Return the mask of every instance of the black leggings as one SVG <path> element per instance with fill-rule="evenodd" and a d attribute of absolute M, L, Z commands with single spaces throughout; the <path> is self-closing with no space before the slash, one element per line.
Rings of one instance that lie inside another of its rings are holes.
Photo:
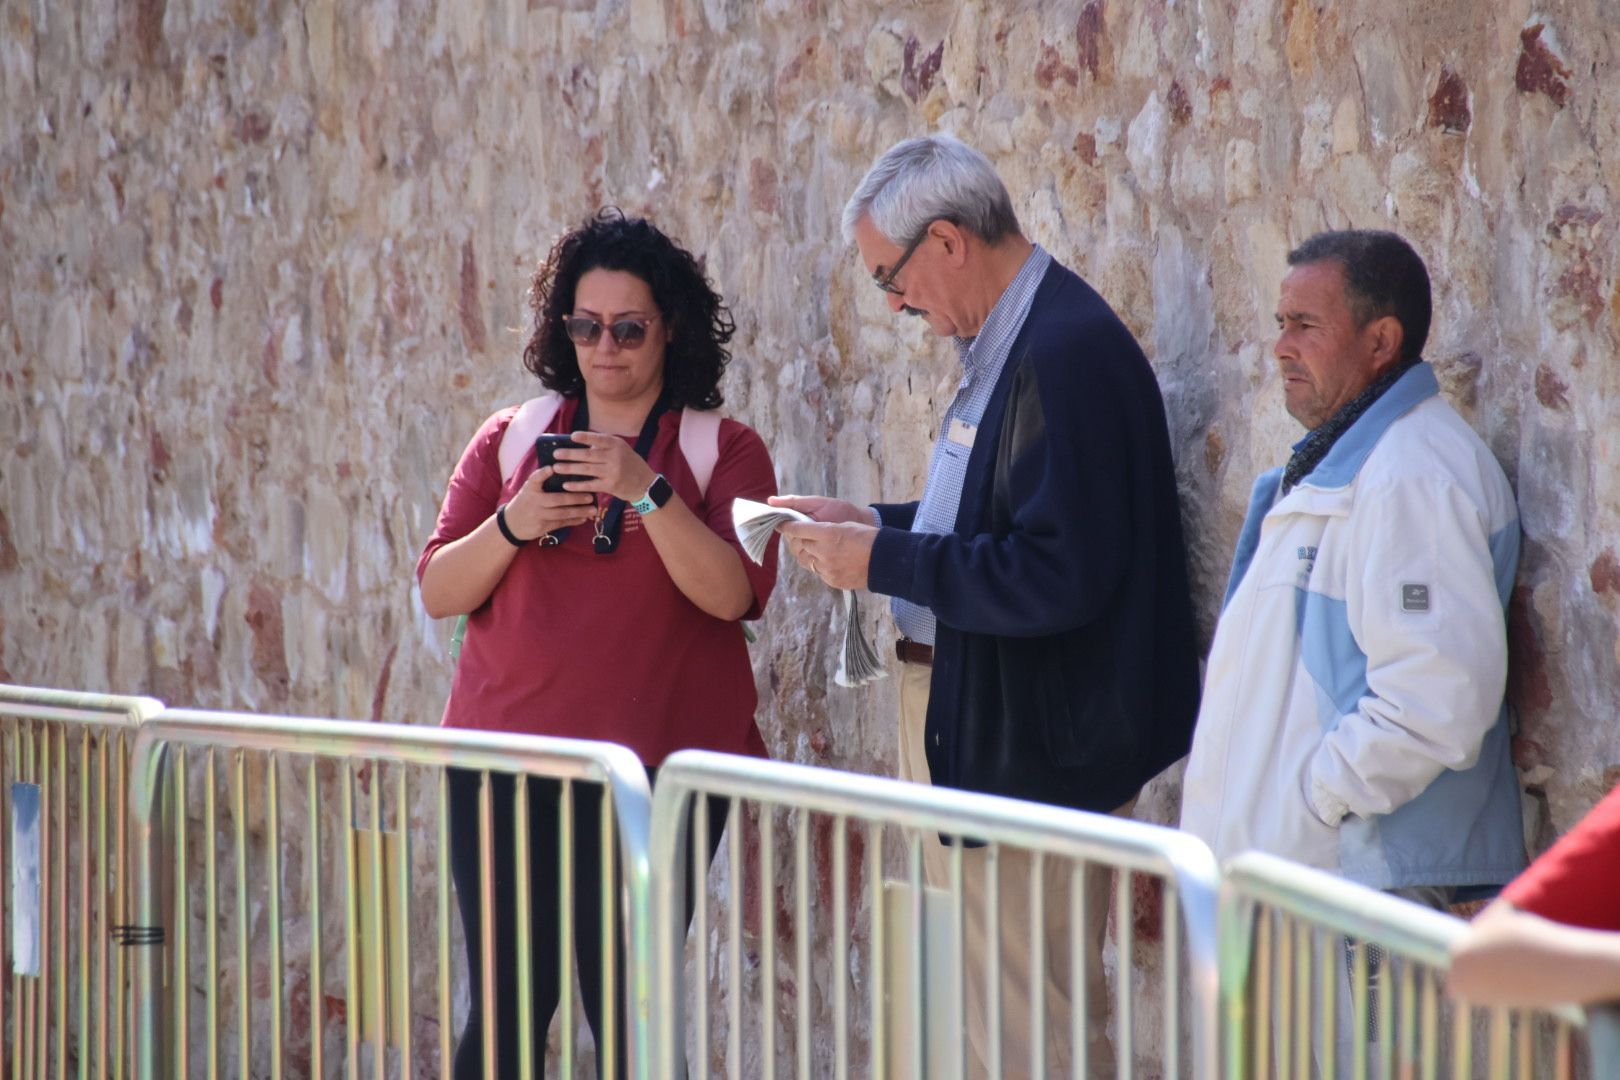
<path fill-rule="evenodd" d="M 546 1034 L 561 997 L 559 939 L 561 892 L 558 844 L 561 782 L 530 777 L 528 781 L 530 852 L 530 904 L 533 1061 L 536 1075 L 544 1077 Z M 481 933 L 479 898 L 479 771 L 451 768 L 448 772 L 450 824 L 450 863 L 466 940 L 471 1006 L 454 1059 L 454 1080 L 483 1080 Z M 491 773 L 492 809 L 497 1077 L 503 1080 L 519 1075 L 518 971 L 513 810 L 515 779 L 511 774 Z M 598 1040 L 602 1031 L 601 820 L 602 786 L 575 782 L 573 789 L 573 888 L 574 948 L 585 1015 Z M 615 1023 L 619 1077 L 626 1071 L 625 940 L 620 929 L 615 952 L 615 977 L 619 992 Z M 711 861 L 724 830 L 728 800 L 710 797 L 708 851 Z M 689 924 L 695 906 L 690 860 L 686 859 L 686 917 Z M 618 875 L 615 871 L 613 908 L 615 926 L 623 927 Z M 599 1063 L 598 1076 L 608 1079 Z M 648 769 L 650 781 L 658 770 Z"/>

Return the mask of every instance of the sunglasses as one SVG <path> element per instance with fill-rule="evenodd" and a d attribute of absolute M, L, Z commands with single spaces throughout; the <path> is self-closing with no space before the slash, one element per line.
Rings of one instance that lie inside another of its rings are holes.
<path fill-rule="evenodd" d="M 615 343 L 621 348 L 635 349 L 645 342 L 650 324 L 659 317 L 655 314 L 644 318 L 629 318 L 619 319 L 606 326 L 599 320 L 585 316 L 564 315 L 562 320 L 566 334 L 575 345 L 587 347 L 595 345 L 600 339 L 605 328 Z"/>
<path fill-rule="evenodd" d="M 905 290 L 895 285 L 893 280 L 927 237 L 928 233 L 926 228 L 904 250 L 897 262 L 884 274 L 873 274 L 873 281 L 884 292 L 894 295 L 904 295 Z"/>

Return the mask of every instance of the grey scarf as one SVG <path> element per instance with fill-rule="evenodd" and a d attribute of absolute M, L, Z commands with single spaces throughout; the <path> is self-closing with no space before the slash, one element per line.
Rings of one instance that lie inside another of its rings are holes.
<path fill-rule="evenodd" d="M 1375 402 L 1409 370 L 1421 361 L 1421 356 L 1397 363 L 1315 429 L 1311 430 L 1297 445 L 1284 470 L 1281 493 L 1285 495 L 1316 468 L 1339 439 L 1364 413 Z"/>

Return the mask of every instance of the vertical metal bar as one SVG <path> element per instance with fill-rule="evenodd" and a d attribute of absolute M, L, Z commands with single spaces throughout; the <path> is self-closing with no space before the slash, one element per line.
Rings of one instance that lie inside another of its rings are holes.
<path fill-rule="evenodd" d="M 692 994 L 697 1056 L 699 1062 L 708 1063 L 710 1052 L 709 990 L 708 983 L 708 893 L 707 884 L 709 867 L 708 842 L 710 831 L 708 797 L 696 792 L 692 797 L 693 824 L 689 836 L 692 853 L 693 912 L 695 945 Z M 678 1032 L 676 1038 L 676 1058 L 685 1053 L 684 1040 Z M 734 830 L 738 827 L 733 820 L 730 827 Z"/>
<path fill-rule="evenodd" d="M 1378 1045 L 1379 1075 L 1386 1077 L 1393 1076 L 1393 1035 L 1394 1031 L 1393 1002 L 1394 985 L 1391 976 L 1394 955 L 1388 948 L 1380 949 L 1380 956 L 1376 982 L 1376 1027 L 1378 1034 Z"/>
<path fill-rule="evenodd" d="M 111 933 L 108 917 L 111 911 L 111 885 L 113 872 L 108 863 L 109 768 L 108 745 L 112 734 L 103 731 L 98 743 L 98 780 L 99 802 L 97 850 L 100 871 L 97 905 L 99 916 L 97 931 L 98 978 L 97 987 L 97 1080 L 106 1080 L 109 1069 L 109 945 Z M 0 845 L 0 865 L 5 865 L 2 845 Z M 120 878 L 123 873 L 121 866 L 117 873 Z"/>
<path fill-rule="evenodd" d="M 984 974 L 987 984 L 987 1006 L 989 1054 L 989 1073 L 991 1080 L 1001 1080 L 1003 1067 L 1002 1009 L 1001 990 L 1002 985 L 999 844 L 991 843 L 986 847 L 985 874 L 985 920 L 984 931 L 987 942 L 987 959 Z"/>
<path fill-rule="evenodd" d="M 184 746 L 176 746 L 174 750 L 174 823 L 176 840 L 175 891 L 174 905 L 176 941 L 174 967 L 172 972 L 175 1020 L 173 1048 L 177 1065 L 176 1075 L 187 1078 L 190 1074 L 189 1061 L 190 964 L 189 932 L 190 914 L 187 873 L 189 820 L 187 786 L 188 755 Z"/>
<path fill-rule="evenodd" d="M 1277 938 L 1278 953 L 1277 970 L 1278 992 L 1278 1031 L 1277 1064 L 1280 1072 L 1291 1070 L 1294 1064 L 1294 1033 L 1295 1023 L 1293 983 L 1295 973 L 1294 962 L 1294 921 L 1287 913 L 1279 912 Z"/>
<path fill-rule="evenodd" d="M 1273 910 L 1268 906 L 1260 906 L 1256 912 L 1257 932 L 1254 963 L 1255 970 L 1253 1015 L 1255 1027 L 1253 1050 L 1255 1064 L 1253 1076 L 1258 1080 L 1269 1080 L 1272 1048 L 1271 1018 L 1272 1014 L 1272 976 Z"/>
<path fill-rule="evenodd" d="M 1399 1028 L 1396 1038 L 1399 1048 L 1397 1057 L 1401 1073 L 1411 1075 L 1415 1064 L 1416 1030 L 1415 965 L 1410 962 L 1402 962 L 1399 983 L 1400 1006 L 1399 1011 Z"/>
<path fill-rule="evenodd" d="M 252 961 L 250 950 L 247 861 L 246 794 L 246 752 L 238 748 L 233 755 L 232 787 L 234 836 L 236 855 L 236 900 L 238 975 L 238 1075 L 249 1076 L 252 1070 L 251 1036 Z"/>
<path fill-rule="evenodd" d="M 575 1038 L 577 1025 L 573 991 L 575 973 L 573 944 L 576 934 L 574 914 L 576 887 L 574 875 L 577 861 L 574 849 L 575 800 L 572 780 L 561 781 L 561 795 L 559 819 L 559 857 L 561 861 L 559 915 L 560 1014 L 562 1023 L 559 1071 L 562 1076 L 574 1076 Z M 528 1018 L 519 1017 L 519 1033 L 527 1032 Z"/>
<path fill-rule="evenodd" d="M 280 907 L 281 891 L 279 805 L 279 758 L 277 752 L 270 752 L 266 761 L 266 786 L 268 886 L 268 906 L 270 957 L 270 1011 L 271 1023 L 270 1038 L 271 1076 L 277 1080 L 282 1076 L 283 1010 L 283 944 Z"/>
<path fill-rule="evenodd" d="M 346 1076 L 351 1080 L 358 1080 L 360 1074 L 359 1057 L 359 1041 L 364 1011 L 360 976 L 359 925 L 358 837 L 356 833 L 353 782 L 354 776 L 352 762 L 345 757 L 340 770 L 340 803 L 345 871 L 345 948 L 346 958 L 344 1010 L 346 1057 Z"/>
<path fill-rule="evenodd" d="M 1572 1034 L 1570 1025 L 1559 1020 L 1556 1026 L 1554 1040 L 1556 1080 L 1569 1080 L 1572 1073 Z"/>
<path fill-rule="evenodd" d="M 479 878 L 480 938 L 478 945 L 481 960 L 480 987 L 482 1029 L 483 1069 L 485 1080 L 494 1080 L 496 1073 L 496 1014 L 494 956 L 494 865 L 492 779 L 488 769 L 480 773 L 478 812 L 479 825 L 480 874 Z"/>
<path fill-rule="evenodd" d="M 208 746 L 204 760 L 204 837 L 205 885 L 204 902 L 206 967 L 205 992 L 206 1073 L 210 1080 L 216 1080 L 220 1076 L 218 989 L 219 979 L 217 889 L 216 751 Z"/>
<path fill-rule="evenodd" d="M 1489 1014 L 1488 1029 L 1487 1070 L 1489 1076 L 1507 1078 L 1510 1064 L 1510 1020 L 1507 1010 L 1499 1006 L 1491 1009 Z"/>
<path fill-rule="evenodd" d="M 1307 1076 L 1310 1072 L 1312 1033 L 1311 1000 L 1314 953 L 1310 925 L 1302 919 L 1295 919 L 1294 924 L 1295 935 L 1294 950 L 1296 968 L 1294 979 L 1295 1002 L 1294 1009 L 1295 1018 L 1293 1076 Z"/>
<path fill-rule="evenodd" d="M 809 898 L 808 823 L 811 811 L 801 807 L 797 813 L 795 836 L 795 919 L 797 930 L 796 940 L 795 985 L 797 989 L 797 1020 L 798 1080 L 811 1080 L 811 1038 L 812 980 L 810 972 L 810 952 L 811 932 Z"/>
<path fill-rule="evenodd" d="M 887 995 L 886 978 L 886 924 L 883 899 L 882 864 L 883 829 L 880 823 L 868 822 L 866 843 L 871 951 L 869 966 L 872 971 L 870 1008 L 871 1018 L 869 1076 L 887 1076 L 887 1027 L 884 1021 L 884 1003 Z"/>
<path fill-rule="evenodd" d="M 437 911 L 438 933 L 437 938 L 439 1049 L 440 1077 L 451 1076 L 453 1045 L 451 991 L 450 873 L 448 857 L 450 843 L 448 777 L 448 770 L 440 766 L 438 773 L 437 885 Z M 470 902 L 472 898 L 463 898 L 463 902 Z"/>
<path fill-rule="evenodd" d="M 950 1075 L 954 1080 L 960 1080 L 970 1053 L 970 1045 L 966 1015 L 966 919 L 963 883 L 963 838 L 958 835 L 951 838 L 949 862 L 947 873 L 951 902 L 951 945 L 954 961 L 952 973 L 953 983 L 951 990 L 952 1018 L 956 1034 L 956 1060 Z"/>
<path fill-rule="evenodd" d="M 1468 1080 L 1472 1073 L 1471 1063 L 1472 1049 L 1472 1009 L 1466 1002 L 1456 1001 L 1453 1005 L 1453 1080 Z"/>
<path fill-rule="evenodd" d="M 57 920 L 56 1017 L 57 1079 L 65 1080 L 67 1071 L 68 989 L 70 980 L 68 959 L 69 929 L 69 903 L 68 836 L 69 832 L 67 750 L 67 731 L 61 730 L 56 741 L 57 755 L 57 865 L 59 870 L 57 888 Z"/>
<path fill-rule="evenodd" d="M 1317 948 L 1322 958 L 1320 984 L 1323 1034 L 1322 1039 L 1323 1052 L 1321 1057 L 1324 1080 L 1334 1080 L 1337 1067 L 1337 999 L 1340 992 L 1340 961 L 1342 950 L 1339 945 L 1341 939 L 1335 934 L 1326 934 L 1318 930 L 1315 935 Z"/>
<path fill-rule="evenodd" d="M 614 912 L 616 854 L 612 793 L 609 785 L 603 784 L 600 806 L 600 864 L 601 878 L 599 894 L 602 971 L 603 1019 L 599 1053 L 599 1074 L 609 1077 L 618 1077 L 618 1025 L 617 1004 L 620 999 L 617 976 L 617 950 L 619 926 Z"/>
<path fill-rule="evenodd" d="M 307 809 L 309 837 L 307 868 L 310 914 L 310 951 L 308 991 L 310 1022 L 311 1071 L 313 1076 L 324 1077 L 324 998 L 322 952 L 321 871 L 323 865 L 321 850 L 320 808 L 317 759 L 310 757 L 306 767 Z"/>
<path fill-rule="evenodd" d="M 130 771 L 129 746 L 121 730 L 115 745 L 114 795 L 115 801 L 115 844 L 114 865 L 115 885 L 113 898 L 115 926 L 129 923 L 129 899 L 130 893 L 128 847 L 129 836 L 127 779 Z M 115 1080 L 120 1080 L 128 1074 L 123 1070 L 125 1043 L 125 1023 L 126 1011 L 133 1001 L 127 977 L 125 949 L 113 950 L 113 1055 Z"/>
<path fill-rule="evenodd" d="M 742 837 L 744 821 L 741 799 L 733 797 L 730 802 L 728 841 L 728 960 L 730 975 L 728 990 L 729 1019 L 727 1068 L 729 1077 L 738 1077 L 741 1068 L 742 982 L 743 917 L 742 916 L 744 867 Z"/>
<path fill-rule="evenodd" d="M 34 1076 L 34 1058 L 38 1039 L 37 1016 L 40 979 L 25 980 L 19 975 L 13 975 L 14 990 L 21 998 L 17 1008 L 16 1020 L 21 1030 L 18 1042 L 20 1048 L 14 1060 L 14 1080 Z M 31 722 L 25 725 L 29 735 L 23 742 L 23 765 L 21 775 L 25 778 L 36 777 L 35 767 L 36 753 L 43 753 L 37 744 L 45 736 L 41 730 L 42 726 Z M 47 809 L 48 804 L 42 797 L 40 808 L 40 828 L 42 849 L 48 833 Z M 49 865 L 42 865 L 40 884 L 41 906 L 46 902 Z M 49 930 L 41 919 L 40 931 L 42 936 Z M 39 778 L 42 795 L 45 789 L 44 778 Z"/>
<path fill-rule="evenodd" d="M 927 1040 L 925 1036 L 929 1013 L 925 972 L 924 920 L 925 916 L 921 844 L 921 838 L 915 831 L 907 830 L 908 899 L 910 910 L 909 970 L 906 974 L 910 984 L 909 999 L 912 1005 L 910 1054 L 914 1080 L 922 1080 L 925 1074 Z"/>
<path fill-rule="evenodd" d="M 15 721 L 0 713 L 0 980 L 13 968 L 10 947 L 12 937 L 10 927 L 10 862 L 7 857 L 7 841 L 11 828 L 10 790 L 16 762 L 5 744 L 15 726 Z M 0 982 L 0 1077 L 6 1073 L 7 1062 L 13 1060 L 20 1041 L 15 1032 L 9 1041 L 4 1039 L 8 1012 L 6 987 Z M 14 1017 L 17 980 L 13 977 L 11 991 L 12 1008 L 9 1014 Z"/>
<path fill-rule="evenodd" d="M 405 1012 L 401 1019 L 402 1038 L 399 1075 L 404 1078 L 413 1076 L 412 1036 L 410 1011 L 411 963 L 411 941 L 408 917 L 410 906 L 411 829 L 407 799 L 408 791 L 406 767 L 402 764 L 398 766 L 396 789 L 396 833 L 398 837 L 398 860 L 396 868 L 396 904 L 390 909 L 406 922 L 405 933 L 399 939 L 400 950 L 392 973 L 396 989 L 390 1003 L 401 1004 Z"/>
<path fill-rule="evenodd" d="M 1525 1080 L 1530 1080 L 1534 1075 L 1533 1071 L 1535 1036 L 1535 1026 L 1533 1014 L 1527 1011 L 1519 1013 L 1517 1020 L 1517 1076 Z"/>
<path fill-rule="evenodd" d="M 384 763 L 374 758 L 369 761 L 370 779 L 368 789 L 372 829 L 369 839 L 371 853 L 370 900 L 373 950 L 370 977 L 370 1001 L 374 1004 L 377 1028 L 373 1059 L 373 1074 L 376 1080 L 385 1080 L 389 1037 L 389 1025 L 386 968 L 389 925 L 384 905 L 385 863 L 383 853 L 383 822 L 381 812 L 381 791 L 384 781 Z"/>
<path fill-rule="evenodd" d="M 517 1008 L 519 1020 L 519 1075 L 522 1080 L 531 1080 L 534 1074 L 533 1046 L 535 1033 L 531 1028 L 533 1014 L 531 910 L 531 852 L 529 832 L 528 777 L 524 773 L 512 777 L 514 786 L 513 807 L 513 852 L 514 862 L 517 980 Z"/>
<path fill-rule="evenodd" d="M 30 1003 L 35 1025 L 35 1035 L 30 1052 L 31 1062 L 29 1073 L 33 1072 L 32 1062 L 37 1062 L 39 1078 L 47 1075 L 49 1064 L 49 1009 L 52 968 L 50 961 L 52 936 L 52 893 L 55 882 L 55 867 L 60 865 L 51 857 L 53 832 L 51 820 L 53 785 L 51 777 L 51 748 L 53 727 L 49 724 L 41 724 L 39 761 L 40 794 L 39 804 L 40 896 L 39 945 L 40 975 L 35 980 Z"/>
<path fill-rule="evenodd" d="M 1421 1026 L 1421 1063 L 1420 1074 L 1423 1080 L 1437 1080 L 1438 1070 L 1438 1045 L 1440 1040 L 1439 999 L 1435 971 L 1425 968 L 1421 976 L 1420 1022 Z"/>
<path fill-rule="evenodd" d="M 0 881 L 0 912 L 0 979 L 11 973 L 10 999 L 11 1039 L 0 1038 L 0 1075 L 5 1075 L 9 1060 L 14 1080 L 19 1073 L 19 1054 L 23 1039 L 17 1026 L 21 978 L 13 974 L 9 870 L 11 864 L 7 856 L 7 845 L 12 822 L 11 785 L 17 780 L 18 720 L 0 715 L 0 749 L 9 749 L 8 753 L 0 753 L 0 868 L 6 879 Z M 7 1023 L 7 997 L 4 986 L 0 984 L 0 1036 L 4 1035 Z"/>
<path fill-rule="evenodd" d="M 834 1080 L 848 1080 L 849 1061 L 848 1042 L 848 964 L 849 944 L 847 819 L 840 813 L 834 817 L 832 839 L 833 850 L 832 857 L 834 921 L 833 943 L 834 961 Z"/>
<path fill-rule="evenodd" d="M 1032 1076 L 1042 1076 L 1046 1074 L 1045 1050 L 1046 1046 L 1045 940 L 1046 926 L 1044 887 L 1044 853 L 1039 850 L 1027 854 L 1031 861 L 1029 880 L 1029 956 L 1030 964 L 1028 992 L 1030 1020 L 1030 1059 L 1032 1063 Z"/>
<path fill-rule="evenodd" d="M 1165 993 L 1164 1011 L 1165 1077 L 1176 1080 L 1181 1075 L 1180 1054 L 1182 1033 L 1180 1020 L 1181 976 L 1179 892 L 1174 878 L 1164 878 L 1162 882 L 1162 900 L 1161 917 L 1163 929 L 1163 945 Z"/>
<path fill-rule="evenodd" d="M 78 1074 L 81 1080 L 88 1080 L 90 1059 L 89 1046 L 91 1035 L 89 1005 L 91 994 L 90 972 L 91 964 L 90 929 L 94 911 L 91 906 L 91 872 L 92 866 L 89 823 L 91 802 L 90 797 L 90 730 L 86 728 L 81 732 L 79 763 L 79 852 L 80 862 L 78 1026 L 77 1030 Z"/>
<path fill-rule="evenodd" d="M 39 955 L 42 962 L 48 958 L 50 922 L 45 916 L 49 906 L 51 868 L 48 856 L 50 832 L 50 798 L 49 754 L 51 727 L 43 723 L 29 725 L 34 735 L 29 744 L 29 773 L 39 785 L 39 848 L 42 858 L 40 870 Z M 48 998 L 48 963 L 42 963 L 42 977 L 24 981 L 26 995 L 27 1031 L 24 1061 L 24 1076 L 35 1077 L 44 1075 L 46 1068 L 46 1005 Z"/>
<path fill-rule="evenodd" d="M 1117 919 L 1116 1021 L 1119 1045 L 1117 1059 L 1118 1075 L 1124 1080 L 1133 1075 L 1134 1056 L 1134 1028 L 1132 1011 L 1134 926 L 1132 872 L 1124 869 L 1115 872 L 1116 886 L 1115 908 Z"/>
<path fill-rule="evenodd" d="M 760 899 L 761 1015 L 762 1068 L 766 1080 L 774 1080 L 776 1069 L 775 1013 L 776 1007 L 776 969 L 775 965 L 776 941 L 774 862 L 774 807 L 766 802 L 758 805 L 760 837 L 759 849 L 761 884 L 758 894 Z"/>
<path fill-rule="evenodd" d="M 1077 860 L 1072 863 L 1070 889 L 1070 924 L 1072 929 L 1070 941 L 1071 995 L 1070 1036 L 1074 1061 L 1073 1075 L 1077 1078 L 1089 1077 L 1089 989 L 1086 956 L 1090 946 L 1091 933 L 1088 927 L 1086 878 L 1091 871 L 1085 862 Z"/>

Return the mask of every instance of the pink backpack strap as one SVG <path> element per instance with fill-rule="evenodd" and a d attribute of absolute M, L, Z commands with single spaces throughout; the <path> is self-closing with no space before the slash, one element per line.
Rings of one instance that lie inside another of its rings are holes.
<path fill-rule="evenodd" d="M 561 394 L 549 391 L 526 401 L 519 408 L 503 434 L 498 453 L 501 477 L 503 485 L 511 478 L 527 452 L 532 448 L 537 437 L 544 433 L 556 415 L 562 402 Z"/>
<path fill-rule="evenodd" d="M 722 417 L 717 411 L 709 410 L 702 411 L 688 408 L 683 410 L 679 432 L 679 448 L 693 475 L 701 494 L 705 497 L 717 463 L 719 452 L 719 430 Z"/>

